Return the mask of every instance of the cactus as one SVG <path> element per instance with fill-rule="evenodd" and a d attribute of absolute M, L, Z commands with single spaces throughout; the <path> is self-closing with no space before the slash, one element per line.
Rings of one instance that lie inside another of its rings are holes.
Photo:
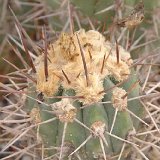
<path fill-rule="evenodd" d="M 139 119 L 143 117 L 143 109 L 138 99 L 129 103 L 127 101 L 128 97 L 139 96 L 139 89 L 138 84 L 134 78 L 129 76 L 134 74 L 136 80 L 136 76 L 133 69 L 131 71 L 130 67 L 133 62 L 130 56 L 130 53 L 123 49 L 123 47 L 117 44 L 106 41 L 102 34 L 97 31 L 92 30 L 86 31 L 82 29 L 73 33 L 62 33 L 56 42 L 50 43 L 46 51 L 43 52 L 35 61 L 36 72 L 34 76 L 36 79 L 37 83 L 31 85 L 31 92 L 38 93 L 45 99 L 42 102 L 40 98 L 38 103 L 29 98 L 27 99 L 25 107 L 29 109 L 31 117 L 35 120 L 38 114 L 33 114 L 36 107 L 39 112 L 39 119 L 38 124 L 39 128 L 38 132 L 43 144 L 48 148 L 54 147 L 58 150 L 46 153 L 49 157 L 54 154 L 54 158 L 59 157 L 59 159 L 67 159 L 70 157 L 77 159 L 79 157 L 87 159 L 106 159 L 117 154 L 119 154 L 124 143 L 133 143 L 126 139 L 131 131 L 138 128 L 139 124 Z M 45 121 L 53 118 L 53 122 L 41 124 Z M 36 98 L 36 95 L 31 95 L 27 97 L 30 97 Z M 137 85 L 131 89 L 133 85 Z M 119 83 L 122 83 L 118 88 Z M 125 84 L 121 82 L 126 81 Z M 54 99 L 57 97 L 58 101 Z"/>
<path fill-rule="evenodd" d="M 129 52 L 118 44 L 121 40 L 117 42 L 106 40 L 104 36 L 99 32 L 94 30 L 87 30 L 82 29 L 69 33 L 63 32 L 55 38 L 57 39 L 49 43 L 44 33 L 43 37 L 44 45 L 40 51 L 40 55 L 33 56 L 34 60 L 29 56 L 30 60 L 34 65 L 27 73 L 22 71 L 21 74 L 27 76 L 27 90 L 20 92 L 26 97 L 23 106 L 29 118 L 29 129 L 33 129 L 32 133 L 36 134 L 36 142 L 38 143 L 36 156 L 40 159 L 67 160 L 80 160 L 82 159 L 91 160 L 95 159 L 100 160 L 107 160 L 114 159 L 121 160 L 136 159 L 132 151 L 138 150 L 138 158 L 148 160 L 147 156 L 139 148 L 141 147 L 136 140 L 136 134 L 143 124 L 148 127 L 148 123 L 143 120 L 144 116 L 144 108 L 139 99 L 134 98 L 140 96 L 141 92 L 141 88 L 139 82 L 139 77 L 136 73 L 133 67 L 133 61 Z M 97 14 L 99 11 L 104 9 L 106 1 L 87 1 L 87 2 L 72 0 L 72 2 L 78 6 L 90 16 L 96 15 L 99 20 L 106 20 L 106 14 Z M 44 3 L 54 9 L 60 4 L 58 0 L 50 1 L 49 0 Z M 49 23 L 55 23 L 60 24 L 61 20 L 54 18 L 55 22 L 52 18 L 48 18 Z M 1 87 L 14 93 L 15 89 L 1 85 Z M 113 8 L 107 13 L 107 17 L 115 14 Z M 125 3 L 134 4 L 134 1 L 127 1 Z M 109 0 L 107 5 L 113 4 Z M 6 150 L 9 145 L 2 150 Z M 107 25 L 111 22 L 106 21 Z M 57 30 L 61 30 L 60 26 Z"/>

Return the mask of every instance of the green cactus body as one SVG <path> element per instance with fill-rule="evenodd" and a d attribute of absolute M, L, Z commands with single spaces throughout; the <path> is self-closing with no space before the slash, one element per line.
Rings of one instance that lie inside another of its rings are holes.
<path fill-rule="evenodd" d="M 49 149 L 46 154 L 50 156 L 56 153 L 56 151 L 54 147 L 56 146 L 56 142 L 58 130 L 58 121 L 56 120 L 49 122 L 45 124 L 41 124 L 39 128 L 39 133 L 42 138 L 42 140 L 44 144 L 44 146 L 49 148 Z M 40 110 L 41 121 L 43 122 L 54 118 L 56 117 L 50 113 L 45 112 L 44 110 L 52 111 L 51 110 L 51 108 L 43 105 L 39 105 L 38 107 Z"/>
<path fill-rule="evenodd" d="M 28 86 L 28 92 L 29 90 L 28 96 L 30 96 L 26 98 L 25 107 L 25 108 L 29 113 L 34 107 L 34 106 L 36 103 L 35 99 L 37 98 L 36 95 L 36 89 L 35 84 L 31 83 L 29 83 Z"/>
<path fill-rule="evenodd" d="M 132 112 L 137 116 L 140 118 L 143 118 L 144 114 L 144 109 L 139 99 L 135 99 L 135 100 L 128 101 L 128 109 Z M 135 71 L 133 70 L 135 69 L 132 69 L 132 73 L 127 82 L 120 86 L 123 88 L 126 90 L 127 90 L 133 85 L 137 82 L 138 79 Z M 141 85 L 137 84 L 136 85 L 129 94 L 128 97 L 128 99 L 132 98 L 137 97 L 140 95 L 140 86 Z M 132 116 L 130 117 L 132 117 L 133 125 L 135 129 L 138 129 L 140 122 L 138 119 Z"/>
<path fill-rule="evenodd" d="M 127 111 L 118 111 L 117 114 L 116 119 L 112 132 L 112 134 L 124 139 L 125 139 L 129 131 L 133 129 L 133 124 L 130 115 Z M 108 116 L 109 132 L 110 130 L 113 122 L 115 111 L 115 109 L 111 103 L 109 104 L 104 104 L 106 112 Z M 119 153 L 121 149 L 124 142 L 121 141 L 115 138 L 111 137 L 112 148 L 114 153 Z M 104 83 L 104 87 L 106 91 L 108 89 L 114 87 L 114 83 L 108 78 L 105 78 Z M 111 100 L 112 94 L 112 90 L 107 92 L 106 93 L 104 97 L 103 102 L 106 102 Z"/>
<path fill-rule="evenodd" d="M 89 128 L 96 122 L 100 122 L 98 121 L 105 123 L 106 130 L 108 130 L 108 119 L 104 109 L 103 105 L 98 104 L 94 104 L 89 106 L 83 110 L 84 124 L 86 124 Z M 93 157 L 97 157 L 102 156 L 102 149 L 100 143 L 99 137 L 95 137 L 93 136 L 86 144 L 86 151 L 88 155 L 92 160 Z M 104 143 L 105 149 L 106 154 L 110 152 L 111 154 L 111 148 L 109 136 L 105 133 L 104 132 L 104 136 L 108 144 L 108 146 L 105 145 Z M 88 136 L 92 134 L 91 133 L 90 131 L 86 131 L 86 135 Z M 98 125 L 97 126 L 98 128 Z"/>
<path fill-rule="evenodd" d="M 84 140 L 85 142 L 85 135 L 84 128 L 74 120 L 73 122 L 67 122 L 67 126 L 66 128 L 64 144 L 68 145 L 69 150 L 68 153 L 67 152 L 65 156 L 67 160 L 68 159 L 68 155 L 72 152 L 83 143 Z M 61 146 L 62 140 L 62 135 L 64 130 L 64 126 L 65 122 L 63 122 L 59 121 L 58 129 L 57 142 L 57 146 Z M 79 111 L 76 114 L 76 119 L 82 122 L 82 112 L 80 110 L 81 104 L 76 99 L 73 103 L 73 106 Z M 66 90 L 63 92 L 63 96 L 74 96 L 75 94 L 74 90 L 73 90 L 69 89 L 71 90 Z M 81 149 L 80 152 L 80 157 L 83 158 L 85 157 L 84 150 L 85 149 Z M 73 157 L 75 157 L 74 155 Z"/>
<path fill-rule="evenodd" d="M 39 123 L 42 123 L 49 120 L 56 118 L 52 113 L 48 113 L 52 111 L 51 107 L 47 105 L 57 102 L 61 100 L 58 98 L 53 98 L 51 99 L 45 98 L 44 102 L 42 102 L 42 104 L 36 102 L 36 100 L 33 100 L 37 98 L 35 87 L 33 84 L 30 84 L 29 87 L 30 94 L 27 95 L 30 96 L 26 99 L 25 109 L 26 108 L 31 114 L 34 109 L 38 110 L 36 114 L 40 114 L 39 115 Z M 54 120 L 43 124 L 38 125 L 38 127 L 36 130 L 36 131 L 40 136 L 41 139 L 44 146 L 45 147 L 49 148 L 50 149 L 45 151 L 45 155 L 50 156 L 56 153 L 55 146 L 56 146 L 56 142 L 58 130 L 58 120 Z M 61 96 L 62 93 L 61 88 L 56 95 L 55 93 L 55 96 Z M 32 115 L 31 118 L 33 118 L 32 116 L 38 116 L 33 113 Z M 33 99 L 29 98 L 30 97 L 34 98 Z M 32 121 L 35 123 L 37 122 Z"/>

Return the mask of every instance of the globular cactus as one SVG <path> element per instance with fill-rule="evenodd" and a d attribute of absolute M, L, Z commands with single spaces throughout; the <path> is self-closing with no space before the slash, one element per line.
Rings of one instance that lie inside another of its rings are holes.
<path fill-rule="evenodd" d="M 56 41 L 49 44 L 39 57 L 37 57 L 34 63 L 36 68 L 36 73 L 32 73 L 32 76 L 36 79 L 36 83 L 30 83 L 28 89 L 30 92 L 27 97 L 25 107 L 28 111 L 33 119 L 33 123 L 38 125 L 37 130 L 38 136 L 42 142 L 44 148 L 49 148 L 44 151 L 46 157 L 50 156 L 54 159 L 92 159 L 102 159 L 106 160 L 113 156 L 117 156 L 122 152 L 121 158 L 125 159 L 129 158 L 130 148 L 137 147 L 130 136 L 132 131 L 137 131 L 141 121 L 147 125 L 141 118 L 143 117 L 143 107 L 138 99 L 128 101 L 129 98 L 139 97 L 140 89 L 137 77 L 131 65 L 133 62 L 130 56 L 130 53 L 117 43 L 113 43 L 106 41 L 103 35 L 97 31 L 92 30 L 86 31 L 82 29 L 73 33 L 62 33 Z M 122 150 L 124 145 L 125 143 L 127 149 Z"/>

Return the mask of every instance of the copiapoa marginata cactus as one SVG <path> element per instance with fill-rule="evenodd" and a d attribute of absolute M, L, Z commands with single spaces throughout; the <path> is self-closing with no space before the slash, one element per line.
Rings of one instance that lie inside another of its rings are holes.
<path fill-rule="evenodd" d="M 45 156 L 50 156 L 54 159 L 104 159 L 106 160 L 113 156 L 119 155 L 123 159 L 128 159 L 131 147 L 137 147 L 135 143 L 132 140 L 132 136 L 139 127 L 140 121 L 146 124 L 141 118 L 143 115 L 143 108 L 138 100 L 128 101 L 128 99 L 139 95 L 140 91 L 140 87 L 138 83 L 138 79 L 132 67 L 133 61 L 129 53 L 121 46 L 117 42 L 113 43 L 106 41 L 103 35 L 97 31 L 93 30 L 86 31 L 82 29 L 73 33 L 62 33 L 57 40 L 45 47 L 40 56 L 37 57 L 34 63 L 36 69 L 36 73 L 32 73 L 36 80 L 36 83 L 29 83 L 28 89 L 30 90 L 32 94 L 27 96 L 25 107 L 29 111 L 34 124 L 38 124 L 36 130 L 39 138 L 43 144 L 48 149 L 44 150 Z"/>
<path fill-rule="evenodd" d="M 41 159 L 46 160 L 130 160 L 157 160 L 153 153 L 159 149 L 159 116 L 158 118 L 159 109 L 153 101 L 144 102 L 146 97 L 154 95 L 158 92 L 157 85 L 153 86 L 153 83 L 147 84 L 154 57 L 158 63 L 157 55 L 147 55 L 146 58 L 135 59 L 144 49 L 149 53 L 159 42 L 153 43 L 147 41 L 152 39 L 148 31 L 154 28 L 158 40 L 158 15 L 158 9 L 152 17 L 151 11 L 154 6 L 159 4 L 160 1 L 150 2 L 138 0 L 112 1 L 100 0 L 102 1 L 92 0 L 84 1 L 70 0 L 72 1 L 47 0 L 43 2 L 35 0 L 35 3 L 29 2 L 20 2 L 21 5 L 29 6 L 31 11 L 24 15 L 25 20 L 15 12 L 11 4 L 9 7 L 9 17 L 14 18 L 15 25 L 19 38 L 15 35 L 8 34 L 8 40 L 11 47 L 23 64 L 23 69 L 16 67 L 17 65 L 8 60 L 4 59 L 7 63 L 17 70 L 2 77 L 8 78 L 10 84 L 4 84 L 0 83 L 1 92 L 6 92 L 16 97 L 16 103 L 7 97 L 6 99 L 9 105 L 1 109 L 0 127 L 1 139 L 4 143 L 0 143 L 0 159 L 4 160 L 13 157 L 19 160 L 22 154 L 27 154 L 33 157 L 37 160 Z M 32 35 L 28 32 L 27 27 L 34 28 L 37 32 L 34 39 Z M 147 74 L 142 77 L 140 74 L 142 70 L 147 70 Z M 1 8 L 5 8 L 10 1 L 6 1 Z M 26 54 L 27 60 L 23 57 L 24 52 Z M 70 23 L 70 32 L 67 32 L 68 28 Z M 145 65 L 149 65 L 149 69 L 146 67 L 141 67 Z M 140 82 L 144 84 L 141 90 Z M 144 20 L 146 22 L 138 26 Z M 33 19 L 34 25 L 30 23 Z M 44 28 L 40 24 L 45 24 Z M 158 68 L 158 64 L 153 66 Z M 152 56 L 151 61 L 148 58 Z M 13 45 L 16 44 L 17 48 Z"/>

